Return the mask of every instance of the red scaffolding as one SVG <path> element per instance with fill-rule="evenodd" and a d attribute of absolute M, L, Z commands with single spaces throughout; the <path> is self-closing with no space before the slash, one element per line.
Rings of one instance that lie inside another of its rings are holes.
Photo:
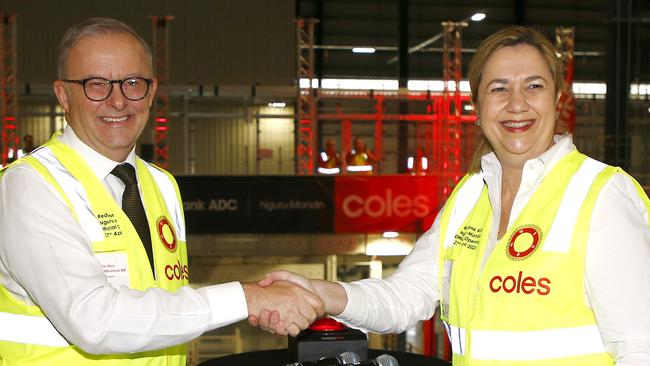
<path fill-rule="evenodd" d="M 421 121 L 416 123 L 415 128 L 415 151 L 421 148 L 428 163 L 427 168 L 422 173 L 426 175 L 432 174 L 433 171 L 431 163 L 433 158 L 434 144 L 434 126 L 440 122 L 439 117 L 438 119 L 429 121 Z M 426 107 L 426 112 L 433 116 L 437 116 L 434 112 L 438 110 L 438 109 L 434 107 L 438 98 L 434 98 Z"/>
<path fill-rule="evenodd" d="M 168 87 L 169 75 L 169 29 L 168 24 L 173 18 L 173 16 L 152 16 L 152 27 L 154 56 L 154 63 L 158 86 L 154 103 L 154 124 L 153 129 L 154 151 L 154 163 L 163 168 L 168 168 L 169 151 L 167 142 L 167 138 L 169 131 L 169 121 L 170 103 Z"/>
<path fill-rule="evenodd" d="M 433 164 L 436 169 L 442 173 L 442 178 L 439 197 L 441 206 L 462 176 L 461 155 L 462 133 L 462 123 L 461 116 L 463 108 L 460 89 L 460 85 L 462 70 L 461 45 L 461 32 L 463 27 L 467 26 L 467 22 L 443 22 L 443 79 L 444 87 L 442 101 L 434 107 L 440 108 L 437 114 L 442 116 L 441 123 L 436 124 L 436 132 L 433 137 L 438 143 L 438 148 L 434 150 Z M 452 92 L 451 85 L 452 81 L 454 87 Z"/>
<path fill-rule="evenodd" d="M 378 165 L 375 169 L 376 173 L 375 174 L 381 173 L 381 164 L 384 160 L 383 137 L 383 123 L 385 112 L 384 96 L 378 94 L 375 98 L 375 109 L 376 115 L 374 125 L 374 159 Z"/>
<path fill-rule="evenodd" d="M 413 92 L 403 95 L 395 92 L 361 91 L 348 92 L 344 91 L 320 90 L 318 98 L 320 102 L 336 101 L 335 111 L 331 113 L 318 113 L 317 118 L 319 122 L 332 121 L 341 121 L 341 151 L 344 153 L 351 150 L 352 132 L 352 121 L 374 122 L 374 142 L 373 151 L 376 159 L 379 163 L 379 171 L 384 157 L 383 137 L 384 133 L 384 123 L 389 121 L 393 122 L 414 123 L 416 130 L 416 147 L 425 146 L 432 152 L 434 148 L 441 149 L 439 138 L 434 132 L 441 133 L 442 129 L 440 126 L 445 117 L 443 114 L 445 109 L 445 96 L 423 92 Z M 395 105 L 401 101 L 407 101 L 411 103 L 421 102 L 426 105 L 424 113 L 412 113 L 406 114 L 390 113 L 386 110 L 396 110 Z M 354 100 L 368 100 L 367 113 L 351 112 L 345 112 L 342 107 L 342 102 Z M 454 117 L 457 122 L 456 128 L 466 128 L 473 125 L 476 118 L 473 112 L 465 111 Z M 454 102 L 463 105 L 470 105 L 470 96 L 459 94 Z M 466 155 L 457 154 L 455 158 L 459 169 L 468 164 Z M 460 133 L 455 134 L 459 138 L 458 144 L 470 145 L 471 141 L 464 141 L 463 139 L 472 136 Z M 427 175 L 446 176 L 442 170 L 434 170 L 429 168 Z M 463 112 L 461 107 L 458 112 Z"/>
<path fill-rule="evenodd" d="M 20 139 L 17 134 L 18 120 L 17 77 L 17 52 L 16 15 L 0 13 L 0 117 L 2 120 L 2 138 L 0 156 L 0 163 L 3 166 L 17 158 L 18 151 L 20 144 Z"/>
<path fill-rule="evenodd" d="M 574 95 L 572 89 L 574 78 L 574 38 L 575 34 L 574 27 L 558 27 L 555 29 L 556 35 L 556 46 L 561 54 L 561 58 L 564 65 L 564 84 L 558 104 L 557 108 L 559 120 L 565 123 L 571 133 L 574 132 L 576 120 L 576 108 Z"/>
<path fill-rule="evenodd" d="M 318 146 L 317 127 L 317 116 L 315 96 L 315 89 L 313 88 L 314 72 L 314 27 L 318 20 L 314 19 L 297 19 L 296 24 L 297 50 L 297 70 L 298 94 L 296 110 L 296 170 L 298 175 L 310 175 L 314 173 L 315 157 L 315 152 Z M 308 82 L 308 86 L 304 89 L 300 87 L 300 81 L 305 78 Z"/>
<path fill-rule="evenodd" d="M 296 157 L 298 174 L 313 174 L 313 155 L 317 146 L 316 125 L 317 121 L 341 121 L 341 147 L 343 152 L 351 149 L 352 121 L 374 121 L 374 151 L 379 162 L 383 159 L 383 122 L 388 121 L 395 121 L 416 123 L 416 150 L 422 146 L 428 159 L 433 162 L 427 173 L 440 176 L 438 189 L 433 193 L 441 206 L 464 173 L 463 169 L 469 164 L 467 150 L 471 142 L 463 140 L 463 128 L 477 120 L 474 112 L 465 113 L 463 106 L 470 104 L 470 97 L 461 95 L 460 86 L 462 68 L 461 59 L 461 29 L 468 24 L 464 22 L 442 22 L 444 39 L 443 66 L 444 90 L 442 96 L 429 93 L 409 93 L 405 96 L 396 93 L 371 91 L 367 92 L 352 91 L 348 92 L 325 90 L 319 90 L 318 97 L 319 104 L 331 98 L 337 100 L 334 113 L 318 113 L 316 106 L 316 95 L 312 84 L 313 76 L 313 22 L 297 20 L 298 56 L 298 79 L 306 79 L 310 83 L 306 89 L 300 91 L 297 103 L 297 120 L 298 136 Z M 432 319 L 423 323 L 423 338 L 424 354 L 451 359 L 451 347 L 447 337 L 437 337 L 436 325 L 441 324 Z M 386 102 L 404 100 L 421 100 L 428 104 L 425 114 L 394 114 L 386 113 Z M 343 112 L 339 100 L 358 99 L 369 100 L 373 105 L 374 111 L 366 113 L 353 113 Z M 465 134 L 469 140 L 474 134 Z M 344 159 L 342 172 L 346 171 Z"/>
<path fill-rule="evenodd" d="M 442 117 L 439 123 L 434 123 L 433 138 L 436 143 L 433 158 L 433 168 L 440 173 L 441 177 L 437 195 L 440 208 L 458 182 L 464 172 L 462 170 L 462 120 L 463 101 L 460 90 L 460 84 L 462 72 L 461 41 L 462 28 L 467 26 L 467 22 L 443 22 L 443 80 L 444 84 L 443 97 L 433 104 L 435 114 Z M 447 336 L 438 341 L 436 334 L 435 323 L 435 318 L 424 323 L 423 330 L 424 353 L 440 357 L 450 360 L 451 356 L 451 348 Z M 438 349 L 438 343 L 442 343 L 442 353 Z M 453 81 L 453 92 L 451 87 Z"/>

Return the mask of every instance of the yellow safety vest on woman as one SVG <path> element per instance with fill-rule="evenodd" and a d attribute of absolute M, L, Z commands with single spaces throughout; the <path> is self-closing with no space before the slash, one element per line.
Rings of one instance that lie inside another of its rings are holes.
<path fill-rule="evenodd" d="M 71 147 L 58 142 L 56 134 L 49 143 L 14 164 L 30 164 L 55 188 L 91 241 L 94 254 L 103 267 L 109 281 L 116 289 L 123 285 L 142 291 L 152 287 L 158 287 L 172 292 L 187 284 L 189 275 L 183 213 L 180 196 L 175 180 L 170 174 L 137 158 L 137 176 L 149 225 L 153 249 L 155 278 L 143 244 L 135 229 L 121 208 L 83 160 Z M 86 353 L 62 337 L 38 307 L 29 305 L 11 295 L 4 287 L 0 285 L 0 326 L 5 329 L 0 340 L 0 365 L 125 365 L 185 365 L 187 349 L 185 344 L 160 350 L 139 353 L 111 355 L 94 355 Z"/>
<path fill-rule="evenodd" d="M 561 159 L 540 184 L 527 204 L 497 244 L 481 270 L 493 215 L 487 189 L 480 174 L 468 175 L 456 187 L 444 209 L 441 218 L 439 281 L 441 285 L 441 317 L 445 323 L 452 347 L 454 365 L 491 366 L 538 365 L 569 366 L 589 366 L 614 365 L 614 360 L 605 350 L 593 313 L 585 300 L 584 275 L 586 247 L 593 208 L 603 185 L 620 170 L 596 161 L 574 151 Z M 640 187 L 635 183 L 648 208 L 650 203 Z"/>

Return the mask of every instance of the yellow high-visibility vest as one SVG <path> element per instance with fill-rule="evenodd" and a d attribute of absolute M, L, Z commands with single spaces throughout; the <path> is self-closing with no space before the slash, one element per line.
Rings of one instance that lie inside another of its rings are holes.
<path fill-rule="evenodd" d="M 481 174 L 468 175 L 458 184 L 443 210 L 441 222 L 439 274 L 441 315 L 451 341 L 454 365 L 491 366 L 540 365 L 569 366 L 589 366 L 614 365 L 614 360 L 605 350 L 593 313 L 585 300 L 584 277 L 586 247 L 593 208 L 603 186 L 612 176 L 621 170 L 596 161 L 574 151 L 561 159 L 541 183 L 522 211 L 489 255 L 485 267 L 481 269 L 493 216 L 487 190 Z M 650 202 L 640 186 L 635 182 L 639 194 L 650 210 Z"/>
<path fill-rule="evenodd" d="M 104 268 L 110 283 L 115 287 L 122 285 L 142 291 L 153 286 L 173 292 L 189 283 L 189 275 L 184 220 L 179 190 L 173 177 L 163 170 L 147 163 L 138 158 L 136 172 L 150 229 L 154 258 L 154 276 L 144 247 L 135 229 L 126 215 L 80 156 L 70 147 L 57 141 L 56 134 L 48 143 L 14 164 L 29 164 L 39 172 L 54 188 L 68 205 L 76 220 L 90 239 L 95 257 L 103 264 L 114 261 L 117 255 L 126 263 L 129 274 L 113 273 Z M 132 354 L 100 355 L 89 354 L 68 342 L 54 327 L 44 315 L 39 307 L 29 305 L 11 295 L 4 287 L 0 285 L 0 365 L 7 365 L 141 365 L 186 365 L 186 344 L 159 350 Z"/>
<path fill-rule="evenodd" d="M 350 162 L 347 167 L 348 172 L 355 173 L 361 173 L 368 174 L 372 173 L 373 167 L 371 163 L 369 162 L 370 160 L 368 153 L 364 152 L 362 153 L 355 153 L 353 154 Z"/>

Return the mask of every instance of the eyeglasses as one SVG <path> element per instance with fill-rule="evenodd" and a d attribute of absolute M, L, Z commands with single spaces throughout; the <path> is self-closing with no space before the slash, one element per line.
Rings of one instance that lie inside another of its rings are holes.
<path fill-rule="evenodd" d="M 132 101 L 138 101 L 143 99 L 147 94 L 153 80 L 140 77 L 132 77 L 120 80 L 113 80 L 97 77 L 93 77 L 80 80 L 73 80 L 63 79 L 59 81 L 81 84 L 87 98 L 93 101 L 103 101 L 109 98 L 113 89 L 113 84 L 120 84 L 120 88 L 125 98 Z"/>

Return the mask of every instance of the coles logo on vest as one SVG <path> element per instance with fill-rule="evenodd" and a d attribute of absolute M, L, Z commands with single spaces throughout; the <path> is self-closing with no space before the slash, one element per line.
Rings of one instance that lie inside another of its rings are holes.
<path fill-rule="evenodd" d="M 512 260 L 517 260 L 515 261 L 523 260 L 533 254 L 538 247 L 542 237 L 542 233 L 539 227 L 532 225 L 525 225 L 516 229 L 508 241 L 506 252 L 508 257 Z"/>
<path fill-rule="evenodd" d="M 523 271 L 519 271 L 516 277 L 511 275 L 503 277 L 504 276 L 497 275 L 491 278 L 489 285 L 490 290 L 494 293 L 498 293 L 502 291 L 506 293 L 527 294 L 525 295 L 534 294 L 544 296 L 548 295 L 551 291 L 550 285 L 551 283 L 550 279 L 543 277 L 537 279 L 533 277 L 529 276 L 524 277 Z"/>
<path fill-rule="evenodd" d="M 165 266 L 164 270 L 166 278 L 171 281 L 174 280 L 189 280 L 189 268 L 187 264 L 182 264 L 179 259 L 173 266 L 169 264 Z"/>
<path fill-rule="evenodd" d="M 534 294 L 545 296 L 551 292 L 551 279 L 544 277 L 537 278 L 525 275 L 521 270 L 515 275 L 496 275 L 491 278 L 489 282 L 489 288 L 494 293 L 504 292 L 529 295 Z M 539 246 L 542 237 L 542 233 L 540 228 L 534 225 L 523 225 L 515 230 L 509 239 L 506 249 L 506 254 L 511 260 L 520 261 L 530 257 L 536 250 Z"/>
<path fill-rule="evenodd" d="M 175 231 L 172 225 L 169 220 L 164 216 L 162 216 L 157 219 L 157 232 L 161 241 L 163 245 L 169 252 L 174 253 L 177 247 L 177 240 Z"/>
<path fill-rule="evenodd" d="M 381 232 L 392 230 L 405 232 L 426 231 L 432 223 L 436 208 L 435 185 L 435 178 L 426 176 L 422 177 L 400 176 L 350 176 L 336 177 L 335 184 L 335 232 Z"/>
<path fill-rule="evenodd" d="M 171 253 L 175 253 L 178 245 L 176 233 L 169 219 L 164 216 L 162 216 L 157 219 L 157 232 L 164 247 Z M 179 259 L 174 265 L 168 264 L 164 267 L 164 272 L 167 279 L 171 281 L 176 280 L 189 280 L 189 268 L 187 264 L 182 264 Z"/>

